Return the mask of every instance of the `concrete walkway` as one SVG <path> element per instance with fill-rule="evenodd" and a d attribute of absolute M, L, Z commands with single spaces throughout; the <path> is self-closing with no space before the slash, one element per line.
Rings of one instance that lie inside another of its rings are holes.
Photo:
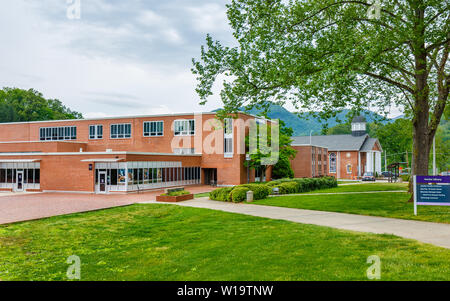
<path fill-rule="evenodd" d="M 177 205 L 189 207 L 204 208 L 267 218 L 285 220 L 298 223 L 309 224 L 324 226 L 340 229 L 381 234 L 391 234 L 405 238 L 414 239 L 423 242 L 446 248 L 450 248 L 450 224 L 435 223 L 379 217 L 321 211 L 286 208 L 281 207 L 246 204 L 239 204 L 224 202 L 212 201 L 207 198 L 198 198 L 193 200 L 177 203 Z"/>
<path fill-rule="evenodd" d="M 88 194 L 66 193 L 4 193 L 0 194 L 0 225 L 3 224 L 39 219 L 54 216 L 98 210 L 129 205 L 135 203 L 155 200 L 157 195 L 163 193 L 163 190 L 155 190 L 147 192 L 124 194 Z M 203 185 L 184 186 L 192 193 L 199 193 L 208 192 L 216 188 Z"/>

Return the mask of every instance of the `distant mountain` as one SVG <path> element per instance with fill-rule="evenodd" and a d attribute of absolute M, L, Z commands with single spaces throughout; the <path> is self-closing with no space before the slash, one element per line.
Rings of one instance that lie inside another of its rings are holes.
<path fill-rule="evenodd" d="M 267 116 L 272 119 L 279 119 L 284 121 L 287 126 L 292 128 L 295 136 L 309 135 L 311 130 L 313 131 L 313 134 L 320 134 L 323 127 L 321 121 L 318 120 L 318 118 L 313 117 L 311 113 L 301 113 L 301 117 L 295 114 L 278 105 L 272 104 L 269 109 Z M 345 123 L 348 121 L 346 116 L 351 110 L 344 110 L 340 113 L 338 113 L 336 117 L 327 120 L 328 128 L 334 127 L 336 125 L 341 123 Z M 363 114 L 368 122 L 372 122 L 378 119 L 378 120 L 382 119 L 381 115 L 371 111 L 365 111 Z M 253 109 L 248 111 L 249 114 L 257 115 L 261 113 L 262 110 Z M 392 120 L 381 121 L 382 123 L 386 123 Z M 341 121 L 339 123 L 336 119 Z"/>

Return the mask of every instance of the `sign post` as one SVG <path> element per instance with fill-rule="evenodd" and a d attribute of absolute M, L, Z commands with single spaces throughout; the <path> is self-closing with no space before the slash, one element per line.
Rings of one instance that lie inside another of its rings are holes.
<path fill-rule="evenodd" d="M 416 177 L 418 176 L 414 175 L 413 180 L 413 186 L 414 202 L 414 214 L 416 217 L 417 213 L 417 194 L 416 181 Z"/>
<path fill-rule="evenodd" d="M 413 179 L 414 197 L 414 215 L 417 215 L 417 205 L 425 205 L 446 206 L 450 206 L 450 176 L 417 176 L 415 175 Z"/>

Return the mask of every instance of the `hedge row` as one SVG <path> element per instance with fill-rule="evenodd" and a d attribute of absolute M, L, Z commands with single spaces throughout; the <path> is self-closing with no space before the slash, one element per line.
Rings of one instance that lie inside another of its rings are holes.
<path fill-rule="evenodd" d="M 337 180 L 333 177 L 322 177 L 320 178 L 308 178 L 286 179 L 281 179 L 259 184 L 258 183 L 244 184 L 232 187 L 225 187 L 216 189 L 210 192 L 210 199 L 219 201 L 234 202 L 242 202 L 246 200 L 246 195 L 248 191 L 253 191 L 255 201 L 256 200 L 267 198 L 272 192 L 274 188 L 278 188 L 280 194 L 289 194 L 305 192 L 321 189 L 337 187 Z"/>

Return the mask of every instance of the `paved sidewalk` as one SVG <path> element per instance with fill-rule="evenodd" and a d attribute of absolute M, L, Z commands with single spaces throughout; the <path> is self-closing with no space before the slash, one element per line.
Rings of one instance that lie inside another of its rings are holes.
<path fill-rule="evenodd" d="M 204 208 L 261 217 L 291 221 L 296 223 L 311 224 L 331 227 L 341 229 L 380 234 L 391 234 L 405 238 L 414 239 L 426 243 L 432 244 L 446 248 L 450 248 L 450 224 L 445 224 L 379 217 L 340 213 L 279 207 L 248 204 L 239 204 L 224 202 L 212 201 L 207 198 L 198 198 L 193 200 L 177 203 L 177 205 L 191 207 Z"/>
<path fill-rule="evenodd" d="M 110 208 L 129 205 L 135 203 L 155 200 L 156 196 L 162 193 L 164 190 L 156 190 L 147 192 L 124 194 L 87 194 L 65 193 L 4 193 L 0 194 L 0 224 L 6 224 L 16 222 L 39 219 L 54 216 L 105 209 Z M 191 193 L 197 193 L 208 192 L 214 189 L 214 187 L 202 185 L 185 186 Z"/>

